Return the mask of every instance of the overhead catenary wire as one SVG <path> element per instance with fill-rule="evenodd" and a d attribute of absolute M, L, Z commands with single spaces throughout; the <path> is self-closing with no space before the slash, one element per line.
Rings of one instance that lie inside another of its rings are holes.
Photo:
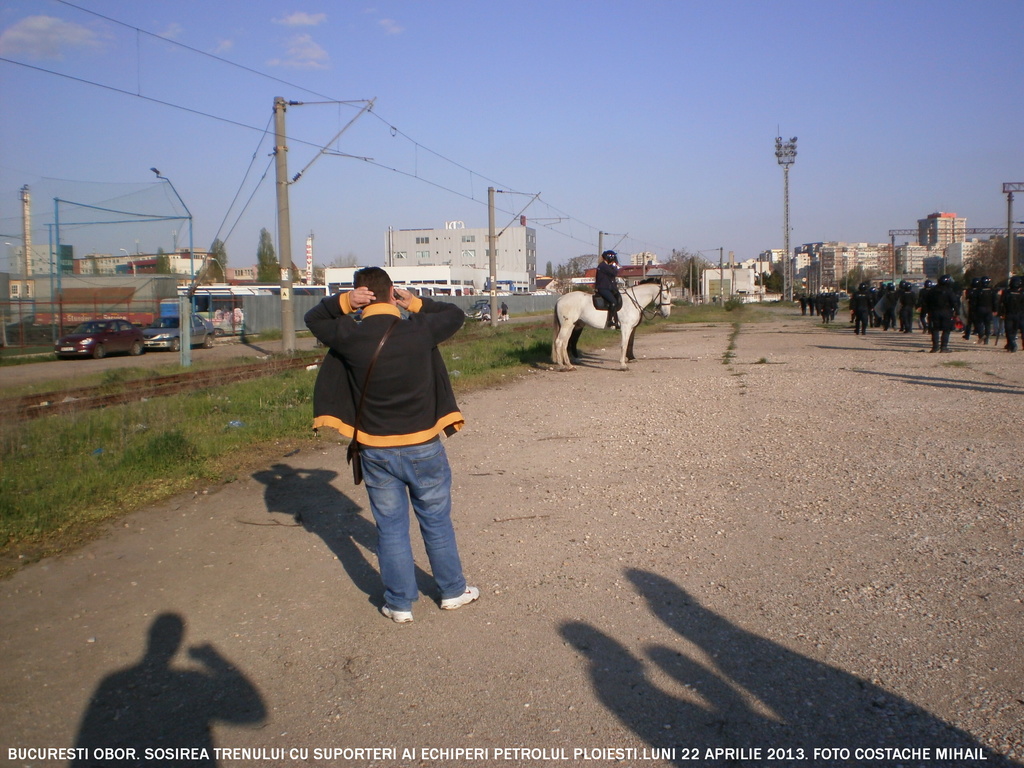
<path fill-rule="evenodd" d="M 482 205 L 487 203 L 476 199 L 472 177 L 478 177 L 497 187 L 508 187 L 421 143 L 371 109 L 371 114 L 387 127 L 393 137 L 400 137 L 413 145 L 417 153 L 422 150 L 469 174 L 470 193 L 467 194 L 420 175 L 418 165 L 413 173 L 371 159 L 339 152 L 328 151 L 326 147 L 335 142 L 347 126 L 325 145 L 288 136 L 289 143 L 316 147 L 320 152 L 293 180 L 297 180 L 319 157 L 328 154 L 359 159 L 381 169 L 409 177 Z M 364 104 L 360 115 L 367 111 L 366 104 L 373 105 L 373 100 L 339 100 L 301 85 L 230 60 L 78 5 L 68 0 L 56 0 L 63 5 L 134 31 L 136 38 L 136 57 L 141 58 L 139 38 L 146 36 L 248 73 L 324 99 L 324 102 L 299 102 L 307 104 Z M 236 120 L 143 94 L 139 78 L 137 93 L 113 86 L 3 57 L 1 61 L 147 101 L 160 105 L 249 130 L 258 131 L 263 135 L 266 131 Z M 526 206 L 538 201 L 561 215 L 550 223 L 535 221 L 539 226 L 569 239 L 592 245 L 593 238 L 585 239 L 575 234 L 572 227 L 574 223 L 594 233 L 599 229 L 550 204 L 537 193 Z M 241 191 L 241 185 L 218 230 L 219 236 Z M 568 233 L 557 227 L 564 223 L 568 225 Z M 245 178 L 251 170 L 251 162 Z"/>
<path fill-rule="evenodd" d="M 220 237 L 229 216 L 256 161 L 260 148 L 268 135 L 273 116 L 271 114 L 259 141 L 232 201 L 225 212 L 224 216 L 212 242 L 216 242 Z M 251 202 L 256 192 L 265 178 L 273 159 L 271 158 L 260 179 L 257 183 L 244 206 L 232 226 L 227 237 L 222 242 L 226 243 L 238 222 Z"/>

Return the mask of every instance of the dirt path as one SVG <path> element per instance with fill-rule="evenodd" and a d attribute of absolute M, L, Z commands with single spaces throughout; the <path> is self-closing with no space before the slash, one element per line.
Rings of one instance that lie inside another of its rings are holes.
<path fill-rule="evenodd" d="M 0 584 L 1 746 L 11 765 L 61 765 L 9 749 L 206 747 L 265 750 L 211 754 L 218 765 L 846 765 L 867 757 L 869 765 L 1024 765 L 1024 472 L 1019 413 L 1024 397 L 1024 357 L 959 342 L 955 355 L 927 355 L 923 336 L 821 330 L 815 319 L 796 316 L 782 323 L 743 326 L 676 326 L 638 340 L 639 363 L 617 372 L 615 349 L 602 350 L 574 373 L 538 371 L 506 387 L 461 398 L 468 427 L 447 443 L 455 475 L 456 527 L 468 576 L 483 592 L 479 603 L 451 613 L 437 610 L 427 573 L 412 625 L 396 625 L 377 614 L 380 587 L 364 488 L 353 488 L 337 442 L 286 455 L 251 477 L 137 513 L 73 555 L 32 565 Z"/>

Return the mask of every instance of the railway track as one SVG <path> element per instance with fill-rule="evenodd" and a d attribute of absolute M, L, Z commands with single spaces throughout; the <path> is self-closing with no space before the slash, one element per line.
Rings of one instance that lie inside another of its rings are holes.
<path fill-rule="evenodd" d="M 319 363 L 320 355 L 303 356 L 268 360 L 257 363 L 135 380 L 113 386 L 109 385 L 76 388 L 0 399 L 0 422 L 22 421 L 57 414 L 67 414 L 194 391 L 236 382 L 274 375 L 285 371 L 308 367 Z"/>

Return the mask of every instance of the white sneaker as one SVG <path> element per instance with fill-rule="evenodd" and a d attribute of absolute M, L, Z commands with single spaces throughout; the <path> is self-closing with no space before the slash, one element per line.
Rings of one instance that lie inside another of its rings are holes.
<path fill-rule="evenodd" d="M 440 607 L 445 610 L 453 610 L 470 603 L 478 599 L 480 594 L 479 589 L 471 586 L 467 586 L 463 594 L 457 597 L 452 598 L 442 599 Z"/>
<path fill-rule="evenodd" d="M 413 621 L 413 615 L 411 611 L 404 611 L 393 609 L 389 606 L 386 603 L 381 609 L 382 614 L 397 623 L 405 623 Z"/>

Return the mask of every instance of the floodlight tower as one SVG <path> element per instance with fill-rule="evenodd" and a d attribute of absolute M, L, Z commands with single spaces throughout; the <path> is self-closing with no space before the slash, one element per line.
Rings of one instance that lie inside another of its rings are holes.
<path fill-rule="evenodd" d="M 793 273 L 790 249 L 789 198 L 789 168 L 795 162 L 797 137 L 792 137 L 788 142 L 784 142 L 780 137 L 776 137 L 775 144 L 775 154 L 779 165 L 783 167 L 784 177 L 784 253 L 783 276 L 784 282 L 783 299 L 793 301 Z"/>
<path fill-rule="evenodd" d="M 1013 228 L 1013 206 L 1014 192 L 1020 192 L 1024 191 L 1024 183 L 1016 182 L 1018 183 L 1003 183 L 1003 191 L 1007 196 L 1007 235 L 1008 257 L 1008 277 L 1013 277 L 1014 260 L 1015 240 Z"/>

